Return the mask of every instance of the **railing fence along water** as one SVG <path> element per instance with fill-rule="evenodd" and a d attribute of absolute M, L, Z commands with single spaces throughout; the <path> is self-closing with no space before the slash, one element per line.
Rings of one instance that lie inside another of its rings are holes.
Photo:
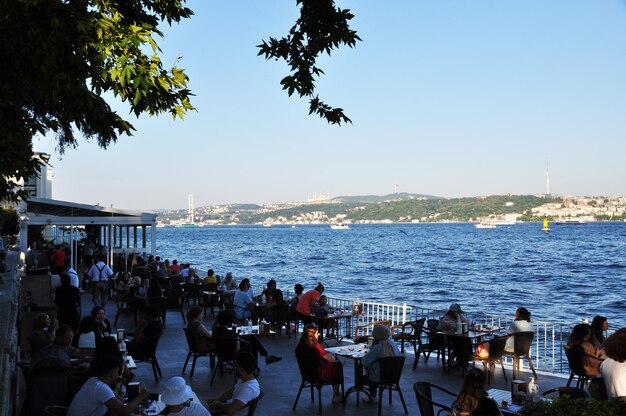
<path fill-rule="evenodd" d="M 355 334 L 356 327 L 379 321 L 387 320 L 391 321 L 392 327 L 396 332 L 400 331 L 402 324 L 421 318 L 436 319 L 444 315 L 446 311 L 404 304 L 400 305 L 338 298 L 328 297 L 329 303 L 331 307 L 354 311 L 356 305 L 360 305 L 361 312 L 356 318 L 341 325 L 350 325 L 350 328 L 340 328 L 351 334 Z M 572 329 L 575 324 L 543 321 L 533 321 L 535 335 L 531 349 L 531 355 L 536 370 L 557 373 L 568 373 L 569 369 L 563 348 Z M 502 332 L 509 327 L 513 320 L 508 317 L 481 313 L 467 315 L 473 322 L 495 326 L 502 328 Z M 508 359 L 508 364 L 512 366 L 512 359 Z M 372 332 L 370 326 L 366 333 Z"/>

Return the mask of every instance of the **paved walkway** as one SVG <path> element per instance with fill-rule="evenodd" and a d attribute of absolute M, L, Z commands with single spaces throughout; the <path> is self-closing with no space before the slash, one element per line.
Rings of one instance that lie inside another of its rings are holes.
<path fill-rule="evenodd" d="M 266 366 L 262 357 L 259 361 L 261 371 L 259 381 L 265 394 L 257 409 L 257 415 L 284 415 L 297 413 L 298 415 L 317 414 L 317 396 L 312 403 L 308 391 L 303 391 L 295 413 L 291 410 L 300 384 L 300 376 L 294 352 L 297 341 L 293 336 L 289 339 L 284 332 L 281 336 L 260 338 L 271 354 L 284 357 L 282 361 Z M 419 412 L 412 386 L 417 381 L 428 381 L 458 393 L 463 381 L 460 373 L 454 370 L 448 374 L 444 373 L 440 364 L 433 355 L 426 365 L 421 358 L 416 372 L 411 369 L 414 357 L 411 350 L 407 355 L 401 383 L 402 391 L 410 414 L 416 416 Z M 167 326 L 158 346 L 157 355 L 163 374 L 161 384 L 170 377 L 180 376 L 188 350 L 183 331 L 184 324 L 179 313 L 173 311 L 167 315 Z M 209 357 L 200 357 L 197 362 L 193 380 L 189 380 L 190 363 L 184 376 L 197 395 L 203 402 L 233 385 L 232 375 L 226 375 L 221 380 L 217 374 L 213 387 L 209 387 L 211 373 L 209 369 Z M 323 389 L 323 413 L 327 415 L 377 415 L 377 405 L 362 403 L 356 408 L 356 395 L 350 395 L 345 407 L 331 404 L 332 390 L 330 386 Z M 135 372 L 137 381 L 143 381 L 151 392 L 160 392 L 160 384 L 155 383 L 150 364 L 140 364 Z M 541 391 L 566 384 L 566 378 L 540 374 L 538 379 Z M 398 394 L 394 392 L 393 403 L 389 405 L 387 399 L 383 400 L 382 411 L 384 415 L 404 415 Z M 344 360 L 344 373 L 346 389 L 354 384 L 354 363 L 350 360 Z M 501 370 L 496 370 L 490 387 L 509 390 L 510 384 L 505 383 Z M 133 321 L 122 316 L 118 323 L 118 328 L 134 329 Z M 107 305 L 107 315 L 112 323 L 115 316 L 116 306 L 111 300 Z M 83 311 L 89 311 L 92 307 L 90 295 L 83 295 Z M 209 328 L 213 325 L 212 319 L 204 319 L 204 324 Z M 520 378 L 528 380 L 530 375 L 526 373 Z M 327 341 L 331 347 L 336 345 L 336 341 Z M 510 383 L 511 370 L 507 368 L 507 374 Z M 451 403 L 446 398 L 444 403 Z"/>

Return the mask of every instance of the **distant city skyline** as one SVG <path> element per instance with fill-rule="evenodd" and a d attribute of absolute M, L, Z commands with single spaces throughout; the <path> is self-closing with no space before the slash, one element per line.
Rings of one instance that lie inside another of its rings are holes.
<path fill-rule="evenodd" d="M 549 161 L 550 193 L 568 195 L 626 195 L 626 76 L 626 9 L 623 2 L 588 2 L 579 0 L 508 2 L 411 1 L 383 2 L 335 1 L 340 8 L 350 8 L 355 15 L 352 24 L 363 40 L 353 49 L 340 49 L 319 62 L 326 74 L 319 79 L 316 92 L 331 105 L 344 108 L 355 124 L 337 127 L 307 113 L 308 102 L 287 95 L 278 83 L 288 73 L 286 65 L 255 56 L 261 40 L 285 35 L 297 17 L 295 2 L 194 1 L 187 2 L 196 16 L 171 28 L 164 26 L 163 62 L 173 62 L 181 54 L 179 65 L 187 70 L 197 112 L 190 113 L 182 123 L 167 116 L 134 120 L 135 136 L 123 137 L 106 151 L 83 141 L 60 160 L 50 137 L 34 141 L 34 150 L 51 153 L 55 175 L 51 195 L 56 199 L 131 209 L 184 209 L 188 194 L 195 194 L 195 206 L 232 203 L 264 203 L 306 200 L 307 194 L 323 192 L 335 196 L 392 194 L 396 191 L 452 197 L 504 194 L 545 194 L 547 161 Z M 126 115 L 129 107 L 114 103 L 115 110 Z"/>

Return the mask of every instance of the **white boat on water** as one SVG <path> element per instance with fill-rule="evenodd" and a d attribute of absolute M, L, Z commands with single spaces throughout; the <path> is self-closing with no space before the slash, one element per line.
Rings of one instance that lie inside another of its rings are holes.
<path fill-rule="evenodd" d="M 495 229 L 496 227 L 497 226 L 493 223 L 485 222 L 475 223 L 475 228 L 482 229 Z"/>
<path fill-rule="evenodd" d="M 345 230 L 350 228 L 348 224 L 341 223 L 339 224 L 331 224 L 330 227 L 331 229 L 336 230 Z"/>
<path fill-rule="evenodd" d="M 583 219 L 579 218 L 558 218 L 556 222 L 557 225 L 586 225 L 587 221 Z"/>

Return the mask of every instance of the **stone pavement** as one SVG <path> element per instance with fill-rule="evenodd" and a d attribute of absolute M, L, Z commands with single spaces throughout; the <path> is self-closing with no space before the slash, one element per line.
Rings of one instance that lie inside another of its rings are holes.
<path fill-rule="evenodd" d="M 313 403 L 308 391 L 303 391 L 295 412 L 291 410 L 301 381 L 294 351 L 297 341 L 294 336 L 289 337 L 284 333 L 274 337 L 262 337 L 261 341 L 271 354 L 283 357 L 282 361 L 266 366 L 263 358 L 258 359 L 261 373 L 258 379 L 265 396 L 259 404 L 256 414 L 272 416 L 294 414 L 302 415 L 317 414 L 317 392 Z M 169 312 L 167 318 L 167 326 L 158 346 L 157 356 L 163 375 L 160 384 L 156 384 L 149 364 L 139 362 L 135 380 L 145 382 L 149 391 L 159 393 L 163 382 L 174 376 L 183 376 L 200 399 L 205 403 L 207 398 L 216 396 L 233 385 L 233 376 L 227 373 L 221 380 L 217 374 L 213 387 L 209 386 L 211 374 L 208 357 L 198 357 L 193 379 L 189 381 L 190 362 L 184 375 L 181 372 L 188 350 L 183 330 L 184 324 L 179 312 Z M 406 354 L 406 360 L 401 382 L 402 390 L 410 415 L 418 415 L 419 411 L 412 387 L 416 381 L 428 381 L 457 393 L 460 389 L 463 381 L 459 371 L 453 370 L 448 374 L 444 373 L 440 363 L 433 354 L 426 365 L 421 358 L 417 370 L 412 370 L 414 356 L 412 350 Z M 345 407 L 331 404 L 333 389 L 329 386 L 322 389 L 323 415 L 377 415 L 377 405 L 362 402 L 357 409 L 355 393 L 350 396 Z M 382 407 L 382 415 L 404 415 L 399 395 L 393 392 L 393 402 L 390 406 L 385 391 Z M 566 384 L 567 379 L 562 376 L 540 374 L 538 380 L 541 391 Z M 345 390 L 354 384 L 354 362 L 348 359 L 342 359 L 344 366 Z M 510 389 L 509 384 L 505 383 L 501 370 L 496 368 L 489 388 Z M 132 319 L 121 316 L 117 326 L 128 331 L 134 330 Z M 109 301 L 106 309 L 109 320 L 113 322 L 116 310 L 115 302 Z M 91 307 L 91 296 L 83 295 L 83 311 L 89 311 Z M 213 324 L 212 318 L 203 320 L 206 327 L 211 328 Z M 531 373 L 525 373 L 521 378 L 525 380 L 529 379 Z M 336 346 L 335 340 L 329 340 L 328 347 Z M 441 397 L 441 401 L 450 405 L 450 399 Z M 507 368 L 507 376 L 511 379 L 511 369 Z M 435 401 L 440 396 L 435 395 Z"/>

